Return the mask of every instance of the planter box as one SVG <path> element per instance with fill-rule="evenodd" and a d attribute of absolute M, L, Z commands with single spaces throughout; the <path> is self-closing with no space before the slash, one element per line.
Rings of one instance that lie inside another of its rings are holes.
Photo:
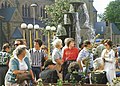
<path fill-rule="evenodd" d="M 104 84 L 83 84 L 85 85 L 77 84 L 76 82 L 75 86 L 108 86 Z M 48 83 L 44 83 L 44 86 L 57 86 L 57 84 L 55 83 L 51 83 L 51 85 Z M 73 86 L 72 83 L 63 83 L 63 86 Z"/>

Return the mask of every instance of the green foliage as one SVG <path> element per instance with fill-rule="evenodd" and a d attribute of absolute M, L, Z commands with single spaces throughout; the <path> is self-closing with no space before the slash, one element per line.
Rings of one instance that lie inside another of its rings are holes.
<path fill-rule="evenodd" d="M 100 20 L 101 21 L 105 21 L 105 17 L 104 12 L 103 14 L 99 14 L 97 15 Z"/>
<path fill-rule="evenodd" d="M 47 23 L 50 25 L 55 25 L 55 26 L 59 24 L 59 23 L 63 23 L 63 19 L 64 15 L 63 14 L 69 11 L 69 0 L 56 0 L 56 2 L 55 3 L 51 5 L 47 5 L 45 8 L 46 11 L 49 17 L 49 19 L 47 19 Z"/>
<path fill-rule="evenodd" d="M 105 19 L 110 22 L 120 22 L 120 0 L 116 0 L 111 2 L 110 2 L 108 6 L 107 5 L 106 10 L 104 14 L 105 14 Z"/>

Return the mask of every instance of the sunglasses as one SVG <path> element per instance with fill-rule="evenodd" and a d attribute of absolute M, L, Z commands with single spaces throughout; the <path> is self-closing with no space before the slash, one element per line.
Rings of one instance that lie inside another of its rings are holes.
<path fill-rule="evenodd" d="M 20 44 L 14 44 L 14 46 L 18 46 Z"/>
<path fill-rule="evenodd" d="M 109 44 L 106 43 L 103 45 L 107 46 Z"/>

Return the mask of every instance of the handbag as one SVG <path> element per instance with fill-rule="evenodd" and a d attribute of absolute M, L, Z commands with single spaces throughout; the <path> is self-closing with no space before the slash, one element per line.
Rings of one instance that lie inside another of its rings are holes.
<path fill-rule="evenodd" d="M 105 84 L 109 81 L 107 79 L 106 72 L 104 71 L 99 71 L 95 72 L 95 71 L 91 73 L 91 80 L 92 84 Z"/>
<path fill-rule="evenodd" d="M 16 80 L 15 78 L 16 82 L 16 83 L 20 84 L 21 83 L 25 81 L 23 80 L 31 80 L 32 78 L 32 77 L 29 71 L 22 73 L 16 75 Z"/>

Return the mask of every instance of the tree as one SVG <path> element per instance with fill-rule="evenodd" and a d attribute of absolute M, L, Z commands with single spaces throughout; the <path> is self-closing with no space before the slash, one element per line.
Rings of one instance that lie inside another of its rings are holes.
<path fill-rule="evenodd" d="M 50 25 L 56 25 L 54 26 L 58 25 L 58 24 L 63 22 L 64 14 L 65 13 L 69 11 L 69 0 L 55 0 L 55 3 L 51 5 L 47 5 L 45 8 L 46 11 L 49 17 L 49 19 L 47 19 L 47 23 Z"/>
<path fill-rule="evenodd" d="M 105 17 L 104 12 L 103 14 L 99 14 L 97 15 L 100 20 L 101 21 L 105 21 Z"/>
<path fill-rule="evenodd" d="M 110 2 L 108 6 L 107 5 L 106 10 L 104 14 L 105 14 L 106 21 L 107 20 L 111 22 L 120 22 L 120 0 L 116 0 L 111 2 Z"/>

